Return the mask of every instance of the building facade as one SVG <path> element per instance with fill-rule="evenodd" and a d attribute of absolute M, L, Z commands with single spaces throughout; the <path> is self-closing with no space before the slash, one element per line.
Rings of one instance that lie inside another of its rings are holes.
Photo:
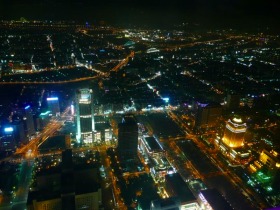
<path fill-rule="evenodd" d="M 226 126 L 222 140 L 223 142 L 227 147 L 234 148 L 242 147 L 244 144 L 244 136 L 247 128 L 245 122 L 244 124 L 241 118 L 234 117 L 234 118 L 228 120 L 226 124 Z"/>
<path fill-rule="evenodd" d="M 47 100 L 48 109 L 51 111 L 53 117 L 54 116 L 60 116 L 60 110 L 59 101 L 58 97 L 48 97 Z"/>
<path fill-rule="evenodd" d="M 118 124 L 118 144 L 117 148 L 119 156 L 124 160 L 133 159 L 137 157 L 138 141 L 138 126 L 136 120 L 133 115 L 128 115 L 124 117 L 123 116 L 122 122 Z"/>
<path fill-rule="evenodd" d="M 76 96 L 76 116 L 77 130 L 76 137 L 78 142 L 84 144 L 90 144 L 94 143 L 94 137 L 93 133 L 95 129 L 94 116 L 93 101 L 93 97 L 92 90 L 90 89 L 81 89 L 77 91 Z"/>

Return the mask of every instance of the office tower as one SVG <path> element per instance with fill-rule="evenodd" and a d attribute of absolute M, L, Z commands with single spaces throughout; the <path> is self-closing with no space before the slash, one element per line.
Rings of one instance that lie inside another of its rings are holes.
<path fill-rule="evenodd" d="M 35 126 L 37 131 L 39 131 L 43 130 L 46 125 L 48 124 L 51 119 L 52 114 L 51 111 L 47 111 L 45 112 L 37 113 L 35 116 Z"/>
<path fill-rule="evenodd" d="M 26 143 L 27 139 L 25 135 L 24 129 L 24 125 L 22 121 L 18 120 L 16 120 L 12 122 L 12 126 L 14 130 L 14 137 L 17 145 L 19 145 L 23 143 Z"/>
<path fill-rule="evenodd" d="M 24 127 L 26 136 L 29 138 L 34 134 L 35 134 L 35 131 L 34 122 L 32 110 L 30 106 L 30 105 L 26 106 L 23 108 L 25 109 L 19 110 L 23 113 L 21 113 L 23 118 L 22 118 L 24 123 Z"/>
<path fill-rule="evenodd" d="M 95 129 L 94 118 L 93 99 L 92 94 L 92 90 L 90 89 L 81 89 L 77 91 L 76 96 L 76 110 L 77 132 L 76 136 L 79 143 L 86 144 L 90 144 L 94 142 L 93 133 Z"/>
<path fill-rule="evenodd" d="M 15 138 L 14 133 L 14 129 L 13 127 L 9 125 L 9 126 L 2 128 L 1 127 L 0 134 L 0 151 L 14 151 L 16 146 Z"/>
<path fill-rule="evenodd" d="M 226 129 L 225 127 L 224 135 L 222 139 L 223 142 L 227 147 L 234 148 L 242 147 L 244 144 L 244 137 L 247 127 L 246 128 L 246 123 L 243 123 L 242 119 L 237 117 L 235 117 L 233 118 L 228 120 L 226 124 Z"/>
<path fill-rule="evenodd" d="M 47 102 L 48 108 L 51 112 L 53 116 L 59 116 L 60 114 L 60 110 L 59 101 L 58 97 L 49 97 L 48 99 L 47 97 Z"/>
<path fill-rule="evenodd" d="M 222 114 L 222 108 L 220 104 L 208 103 L 204 104 L 200 103 L 197 103 L 198 107 L 196 115 L 195 123 L 195 127 L 197 128 L 202 127 L 213 127 L 217 124 L 218 120 L 219 116 L 220 118 Z"/>
<path fill-rule="evenodd" d="M 227 103 L 226 104 L 228 109 L 231 110 L 235 110 L 239 108 L 240 102 L 240 95 L 234 94 L 228 94 L 226 100 Z"/>
<path fill-rule="evenodd" d="M 138 126 L 136 120 L 133 115 L 128 115 L 123 117 L 122 122 L 118 124 L 118 148 L 117 146 L 118 153 L 121 159 L 124 160 L 134 159 L 137 157 L 138 139 Z"/>

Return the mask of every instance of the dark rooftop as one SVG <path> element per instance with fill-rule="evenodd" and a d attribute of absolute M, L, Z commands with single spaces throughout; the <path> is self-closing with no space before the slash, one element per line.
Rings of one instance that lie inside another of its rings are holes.
<path fill-rule="evenodd" d="M 177 197 L 171 197 L 164 199 L 160 199 L 154 200 L 151 202 L 151 206 L 154 207 L 150 209 L 162 209 L 175 210 L 179 210 L 180 208 L 180 203 L 181 205 L 179 198 Z"/>
<path fill-rule="evenodd" d="M 233 209 L 225 199 L 218 191 L 217 189 L 205 189 L 207 190 L 202 190 L 201 192 L 204 197 L 213 209 L 218 210 L 229 210 Z"/>
<path fill-rule="evenodd" d="M 166 182 L 166 184 L 170 186 L 172 188 L 173 196 L 178 196 L 182 204 L 183 203 L 186 203 L 197 200 L 182 178 L 179 173 L 175 173 L 173 174 L 169 174 L 165 176 Z"/>
<path fill-rule="evenodd" d="M 145 137 L 145 140 L 148 146 L 151 151 L 155 151 L 162 150 L 161 146 L 159 144 L 154 137 Z"/>

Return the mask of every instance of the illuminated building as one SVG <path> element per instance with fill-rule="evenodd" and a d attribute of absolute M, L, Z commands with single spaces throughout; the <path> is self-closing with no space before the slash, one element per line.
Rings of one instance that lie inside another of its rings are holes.
<path fill-rule="evenodd" d="M 234 117 L 234 118 L 228 120 L 225 128 L 223 137 L 221 139 L 218 135 L 215 141 L 215 142 L 223 154 L 227 156 L 231 162 L 231 164 L 244 164 L 250 161 L 251 155 L 251 151 L 245 146 L 244 145 L 244 138 L 246 131 L 247 127 L 245 122 L 244 124 L 241 118 Z"/>
<path fill-rule="evenodd" d="M 156 48 L 149 48 L 147 51 L 147 53 L 153 53 L 161 51 L 160 50 Z"/>
<path fill-rule="evenodd" d="M 94 136 L 95 142 L 96 142 L 104 144 L 110 144 L 110 143 L 112 139 L 112 129 L 107 119 L 103 116 L 95 116 L 95 134 L 94 132 L 95 138 Z"/>
<path fill-rule="evenodd" d="M 93 133 L 95 129 L 94 118 L 93 99 L 92 94 L 92 90 L 90 89 L 81 89 L 77 91 L 76 96 L 76 112 L 77 132 L 76 137 L 78 142 L 84 144 L 89 144 L 94 143 L 94 137 Z"/>
<path fill-rule="evenodd" d="M 215 189 L 205 189 L 207 190 L 203 190 L 199 193 L 198 200 L 200 205 L 200 209 L 203 210 L 231 210 L 233 209 L 230 205 L 220 193 Z"/>
<path fill-rule="evenodd" d="M 252 180 L 257 180 L 265 191 L 274 194 L 279 195 L 280 191 L 280 158 L 279 151 L 275 150 L 276 149 L 269 151 L 265 149 L 260 153 L 259 160 L 254 162 L 255 163 L 250 164 L 250 168 L 253 173 L 252 176 Z"/>
<path fill-rule="evenodd" d="M 166 191 L 170 198 L 171 197 L 178 197 L 181 203 L 181 205 L 180 209 L 189 210 L 198 210 L 199 208 L 198 203 L 195 197 L 189 188 L 187 184 L 178 173 L 173 173 L 175 174 L 169 174 L 165 176 L 165 187 Z"/>
<path fill-rule="evenodd" d="M 14 128 L 12 126 L 8 126 L 1 129 L 0 138 L 0 151 L 11 151 L 15 150 L 15 146 L 16 146 L 15 142 L 14 133 Z"/>
<path fill-rule="evenodd" d="M 58 97 L 49 97 L 48 99 L 47 97 L 47 102 L 48 108 L 51 112 L 53 116 L 59 116 L 60 114 L 60 110 L 59 101 Z"/>
<path fill-rule="evenodd" d="M 48 124 L 51 119 L 51 111 L 48 111 L 40 113 L 37 124 L 37 128 L 39 131 L 43 130 L 46 125 Z"/>
<path fill-rule="evenodd" d="M 126 160 L 133 159 L 137 158 L 138 140 L 138 126 L 136 120 L 133 115 L 127 115 L 123 117 L 122 122 L 118 124 L 118 143 L 117 150 L 119 155 L 122 160 Z"/>
<path fill-rule="evenodd" d="M 242 147 L 244 144 L 244 137 L 247 127 L 246 128 L 246 123 L 243 123 L 242 119 L 234 117 L 233 119 L 229 119 L 227 123 L 226 122 L 226 127 L 224 133 L 224 137 L 223 135 L 222 141 L 227 147 L 231 148 L 235 148 Z"/>
<path fill-rule="evenodd" d="M 143 152 L 144 152 L 145 156 L 150 157 L 156 157 L 160 158 L 164 156 L 165 152 L 162 147 L 158 140 L 155 137 L 151 136 L 143 136 L 141 139 L 140 143 L 140 147 Z"/>
<path fill-rule="evenodd" d="M 278 152 L 274 150 L 271 150 L 270 152 L 266 150 L 263 150 L 261 154 L 260 153 L 259 161 L 271 171 L 278 170 L 280 170 L 280 156 Z"/>
<path fill-rule="evenodd" d="M 111 126 L 107 123 L 103 124 L 97 124 L 95 125 L 96 131 L 94 132 L 95 138 L 94 136 L 95 142 L 109 144 L 112 139 L 112 130 Z"/>
<path fill-rule="evenodd" d="M 140 151 L 141 151 L 146 163 L 148 163 L 149 161 L 150 166 L 150 170 L 151 174 L 155 181 L 164 181 L 164 178 L 166 174 L 170 173 L 174 173 L 174 170 L 170 164 L 167 160 L 165 156 L 165 152 L 162 147 L 160 143 L 155 137 L 149 136 L 143 136 L 140 141 L 139 143 Z"/>

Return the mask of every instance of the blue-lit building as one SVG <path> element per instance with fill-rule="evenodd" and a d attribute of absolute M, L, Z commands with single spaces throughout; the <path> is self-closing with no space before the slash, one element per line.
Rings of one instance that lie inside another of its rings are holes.
<path fill-rule="evenodd" d="M 47 100 L 48 110 L 50 110 L 53 116 L 59 116 L 60 114 L 60 110 L 59 101 L 58 97 L 48 97 Z"/>
<path fill-rule="evenodd" d="M 52 115 L 51 111 L 44 111 L 46 112 L 41 112 L 37 119 L 36 123 L 37 127 L 37 131 L 38 129 L 39 131 L 44 129 L 44 127 L 48 124 L 50 120 Z"/>
<path fill-rule="evenodd" d="M 15 135 L 14 134 L 14 129 L 11 125 L 3 127 L 2 128 L 0 132 L 0 151 L 14 151 L 16 147 Z"/>
<path fill-rule="evenodd" d="M 77 130 L 76 137 L 78 142 L 84 144 L 90 144 L 94 143 L 94 133 L 95 129 L 94 114 L 93 99 L 92 90 L 90 89 L 79 89 L 76 94 L 76 116 Z"/>

